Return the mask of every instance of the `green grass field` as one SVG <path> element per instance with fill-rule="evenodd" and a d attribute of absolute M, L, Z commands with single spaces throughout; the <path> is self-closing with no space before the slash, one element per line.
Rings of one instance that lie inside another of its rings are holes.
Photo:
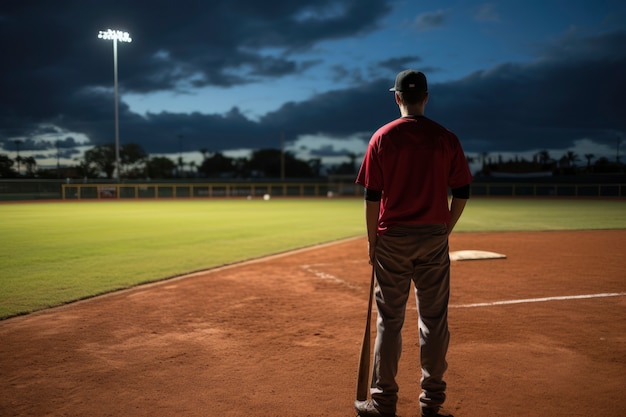
<path fill-rule="evenodd" d="M 277 199 L 271 201 L 235 199 L 191 201 L 156 201 L 78 202 L 0 204 L 0 318 L 6 318 L 124 288 L 218 266 L 316 244 L 364 234 L 363 203 L 360 199 Z M 626 200 L 500 200 L 475 198 L 469 202 L 464 215 L 457 227 L 456 232 L 597 229 L 626 229 Z"/>

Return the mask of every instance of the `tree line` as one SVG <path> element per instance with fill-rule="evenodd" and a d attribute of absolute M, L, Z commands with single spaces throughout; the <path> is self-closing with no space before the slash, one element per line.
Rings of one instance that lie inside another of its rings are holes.
<path fill-rule="evenodd" d="M 614 162 L 605 157 L 596 157 L 596 154 L 588 153 L 584 154 L 584 164 L 581 157 L 573 151 L 568 151 L 558 159 L 552 158 L 550 154 L 546 149 L 533 155 L 532 161 L 517 157 L 504 161 L 501 155 L 493 156 L 485 152 L 471 160 L 481 163 L 481 169 L 477 174 L 480 176 L 488 176 L 494 173 L 505 173 L 522 174 L 542 172 L 548 172 L 554 175 L 601 174 L 604 173 L 621 173 L 625 172 L 625 165 L 621 163 L 619 154 Z"/>
<path fill-rule="evenodd" d="M 165 156 L 150 156 L 140 145 L 131 143 L 120 146 L 120 177 L 126 179 L 179 179 L 202 178 L 242 179 L 257 178 L 317 178 L 327 175 L 355 175 L 358 168 L 357 154 L 345 153 L 348 161 L 332 167 L 322 167 L 321 159 L 317 158 L 305 161 L 298 158 L 291 152 L 274 149 L 262 149 L 253 151 L 249 157 L 231 158 L 221 152 L 211 152 L 207 149 L 200 149 L 201 162 L 185 161 L 182 156 L 173 159 Z M 572 151 L 568 151 L 559 159 L 552 158 L 547 150 L 543 150 L 534 155 L 532 161 L 517 157 L 504 161 L 501 155 L 493 156 L 485 152 L 467 158 L 471 162 L 480 162 L 481 168 L 476 175 L 487 176 L 495 172 L 518 173 L 550 172 L 554 175 L 568 175 L 602 173 L 624 173 L 626 168 L 618 156 L 614 162 L 605 157 L 597 157 L 590 153 L 584 155 L 584 164 L 581 157 Z M 50 168 L 38 168 L 36 159 L 31 156 L 12 159 L 8 155 L 0 154 L 0 178 L 86 178 L 90 179 L 101 178 L 113 179 L 116 166 L 114 143 L 96 146 L 86 151 L 83 158 L 75 166 Z"/>
<path fill-rule="evenodd" d="M 323 176 L 321 159 L 316 158 L 305 161 L 297 158 L 292 152 L 275 149 L 262 149 L 253 151 L 250 157 L 231 158 L 220 152 L 211 152 L 206 149 L 199 149 L 202 156 L 201 162 L 192 161 L 186 162 L 181 155 L 174 159 L 163 156 L 150 156 L 140 145 L 131 143 L 120 146 L 120 177 L 126 179 L 226 178 L 231 179 L 264 178 L 314 178 Z M 7 155 L 0 154 L 0 178 L 105 178 L 113 179 L 116 167 L 115 148 L 114 144 L 105 144 L 96 146 L 86 151 L 82 160 L 72 167 L 61 167 L 58 163 L 56 168 L 38 169 L 36 160 L 32 157 L 23 158 L 18 155 L 14 160 Z M 325 174 L 356 174 L 355 154 L 346 154 L 350 161 L 326 169 Z"/>

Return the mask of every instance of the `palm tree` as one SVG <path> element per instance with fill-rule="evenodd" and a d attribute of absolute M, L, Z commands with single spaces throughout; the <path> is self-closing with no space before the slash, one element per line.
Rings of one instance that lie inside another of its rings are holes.
<path fill-rule="evenodd" d="M 352 167 L 352 172 L 356 172 L 356 159 L 358 155 L 354 153 L 348 153 L 345 155 L 349 158 L 350 162 L 350 166 Z"/>
<path fill-rule="evenodd" d="M 574 163 L 580 160 L 580 159 L 576 153 L 572 151 L 567 151 L 565 157 L 569 166 L 573 166 L 576 164 Z"/>
<path fill-rule="evenodd" d="M 20 165 L 24 160 L 24 158 L 18 155 L 15 160 L 17 163 L 17 169 L 18 177 L 20 174 Z"/>
<path fill-rule="evenodd" d="M 487 161 L 489 154 L 488 152 L 482 152 L 481 154 L 482 166 L 483 170 L 485 169 Z"/>
<path fill-rule="evenodd" d="M 545 150 L 538 152 L 539 162 L 544 165 L 549 163 L 551 160 L 551 158 L 548 151 L 546 150 Z"/>
<path fill-rule="evenodd" d="M 587 160 L 587 169 L 589 170 L 591 167 L 591 161 L 595 156 L 595 155 L 591 153 L 588 153 L 584 155 Z"/>
<path fill-rule="evenodd" d="M 18 177 L 20 174 L 20 164 L 23 160 L 23 159 L 20 155 L 20 146 L 23 142 L 20 140 L 15 140 L 13 141 L 16 146 L 16 157 L 15 161 L 17 162 L 17 171 Z"/>
<path fill-rule="evenodd" d="M 181 177 L 182 177 L 184 172 L 184 167 L 185 163 L 182 156 L 180 156 L 177 158 L 178 176 Z"/>
<path fill-rule="evenodd" d="M 34 157 L 30 156 L 23 158 L 23 162 L 25 166 L 26 171 L 29 176 L 33 176 L 34 172 L 34 168 L 36 167 L 37 163 Z"/>

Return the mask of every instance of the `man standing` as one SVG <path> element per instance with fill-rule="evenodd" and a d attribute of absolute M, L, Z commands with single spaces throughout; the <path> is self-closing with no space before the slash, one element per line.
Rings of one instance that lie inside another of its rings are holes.
<path fill-rule="evenodd" d="M 420 404 L 422 417 L 446 416 L 441 407 L 445 400 L 446 385 L 443 378 L 447 366 L 446 357 L 449 341 L 447 313 L 450 287 L 450 267 L 448 237 L 462 213 L 468 198 L 472 177 L 461 145 L 456 135 L 423 115 L 428 99 L 427 79 L 422 72 L 407 69 L 397 75 L 393 92 L 402 117 L 381 127 L 371 138 L 356 181 L 365 188 L 365 211 L 370 263 L 374 265 L 376 278 L 376 303 L 378 314 L 370 401 L 355 401 L 355 408 L 360 417 L 395 417 L 398 396 L 398 386 L 395 380 L 402 347 L 401 333 L 411 282 L 414 283 L 419 321 L 420 359 L 422 370 Z M 450 203 L 448 195 L 450 189 L 452 196 Z"/>

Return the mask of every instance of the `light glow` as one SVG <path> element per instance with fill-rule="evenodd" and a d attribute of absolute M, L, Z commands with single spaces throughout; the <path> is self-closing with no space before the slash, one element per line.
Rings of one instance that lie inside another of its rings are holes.
<path fill-rule="evenodd" d="M 116 40 L 122 42 L 128 42 L 128 43 L 132 42 L 132 38 L 130 36 L 128 32 L 117 30 L 108 29 L 105 31 L 99 31 L 98 38 L 108 40 Z"/>

